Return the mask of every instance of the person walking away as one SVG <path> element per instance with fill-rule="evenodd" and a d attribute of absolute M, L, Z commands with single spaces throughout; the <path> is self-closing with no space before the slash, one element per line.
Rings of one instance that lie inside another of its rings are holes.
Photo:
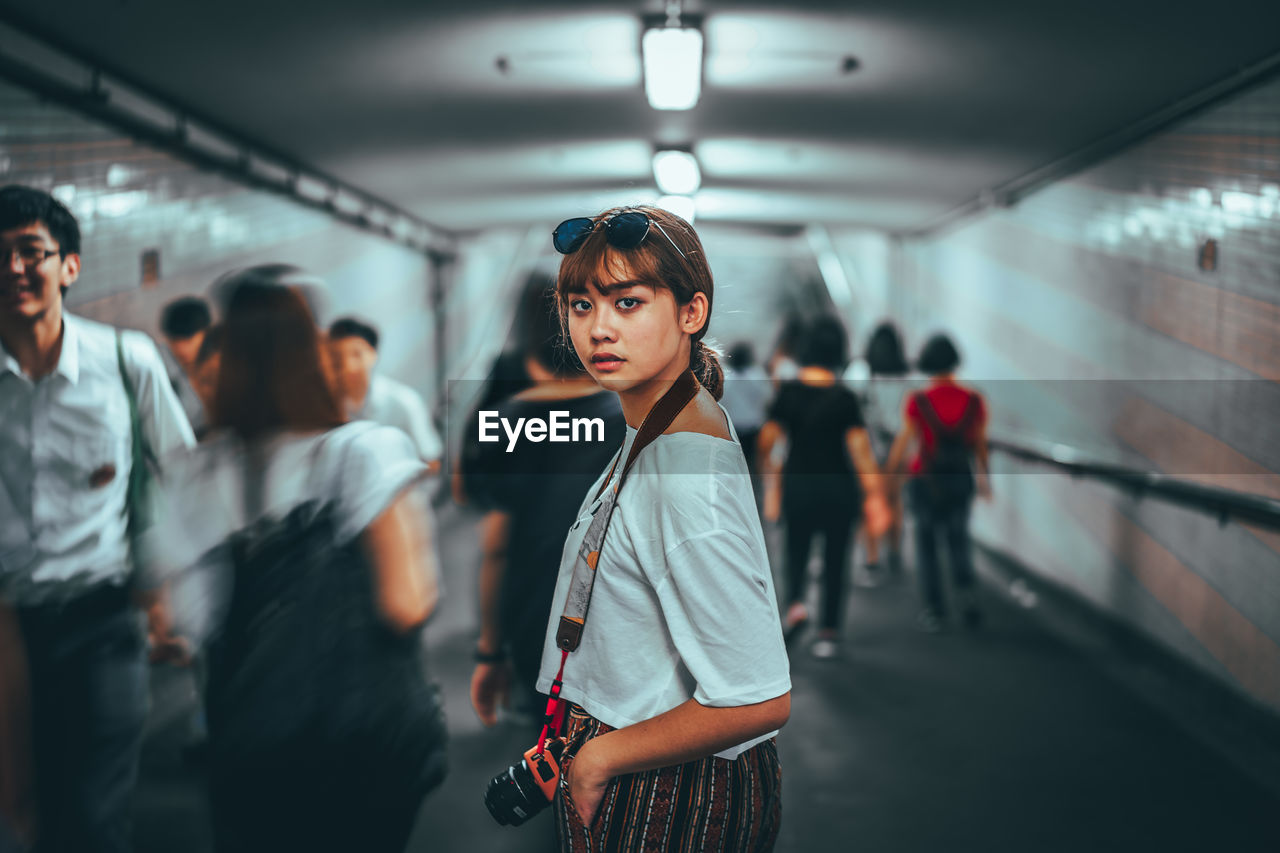
<path fill-rule="evenodd" d="M 769 509 L 780 508 L 785 527 L 786 613 L 782 623 L 788 640 L 794 639 L 809 621 L 806 597 L 809 554 L 815 534 L 822 534 L 824 545 L 819 632 L 810 652 L 821 660 L 837 656 L 846 594 L 849 555 L 855 523 L 864 516 L 871 533 L 879 536 L 887 522 L 887 510 L 882 493 L 881 479 L 857 399 L 838 379 L 847 359 L 847 341 L 843 327 L 837 318 L 825 315 L 812 322 L 801 355 L 801 368 L 795 381 L 783 383 L 769 409 L 769 419 L 761 430 L 760 452 L 763 459 L 770 460 L 774 443 L 784 437 L 789 449 L 781 471 L 781 502 L 769 501 Z"/>
<path fill-rule="evenodd" d="M 927 389 L 910 395 L 905 406 L 902 426 L 890 451 L 889 470 L 898 471 L 906 454 L 915 451 L 909 468 L 908 499 L 914 518 L 916 558 L 922 604 L 917 623 L 925 632 L 935 633 L 941 630 L 947 613 L 938 558 L 938 538 L 943 538 L 965 627 L 976 628 L 981 624 L 968 523 L 974 495 L 990 500 L 986 433 L 987 413 L 983 395 L 957 382 L 954 375 L 961 362 L 958 351 L 949 337 L 940 333 L 927 340 L 918 359 L 918 369 L 930 377 Z"/>
<path fill-rule="evenodd" d="M 142 629 L 140 608 L 147 613 L 154 656 L 173 648 L 158 595 L 144 588 L 133 567 L 140 556 L 134 547 L 145 524 L 140 487 L 154 472 L 148 463 L 195 444 L 192 430 L 176 398 L 156 347 L 144 333 L 119 331 L 66 312 L 63 299 L 81 273 L 80 230 L 72 213 L 42 190 L 13 185 L 0 188 L 0 524 L 0 596 L 17 610 L 30 680 L 32 754 L 42 853 L 122 853 L 131 849 L 130 810 L 148 701 L 147 636 Z"/>
<path fill-rule="evenodd" d="M 878 324 L 869 338 L 864 357 L 869 374 L 866 392 L 866 416 L 872 445 L 878 464 L 886 466 L 893 437 L 899 432 L 905 399 L 911 386 L 910 369 L 900 331 L 892 321 L 886 320 Z M 902 570 L 903 497 L 901 479 L 887 472 L 883 480 L 886 501 L 889 509 L 889 527 L 883 537 L 873 537 L 863 530 L 867 580 L 873 585 L 879 582 L 882 568 L 890 579 L 900 577 Z M 881 566 L 882 545 L 886 558 L 885 565 Z"/>
<path fill-rule="evenodd" d="M 438 698 L 425 680 L 419 631 L 436 603 L 436 570 L 412 489 L 427 470 L 403 431 L 366 422 L 347 423 L 325 375 L 321 333 L 294 283 L 307 277 L 293 266 L 270 265 L 246 269 L 226 280 L 227 301 L 212 433 L 191 455 L 176 465 L 163 502 L 165 515 L 152 544 L 156 571 L 170 578 L 175 621 L 205 649 L 209 788 L 217 852 L 246 853 L 287 850 L 397 852 L 404 849 L 423 795 L 443 778 L 445 732 Z"/>
<path fill-rule="evenodd" d="M 729 351 L 725 374 L 724 393 L 721 403 L 730 416 L 739 437 L 752 479 L 752 484 L 757 496 L 757 503 L 761 500 L 758 459 L 758 436 L 766 417 L 766 408 L 773 395 L 773 387 L 766 372 L 755 362 L 754 351 L 750 343 L 743 341 L 734 345 Z"/>

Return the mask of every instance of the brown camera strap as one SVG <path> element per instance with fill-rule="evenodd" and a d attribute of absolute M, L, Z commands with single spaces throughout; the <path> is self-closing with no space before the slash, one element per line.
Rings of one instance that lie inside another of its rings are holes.
<path fill-rule="evenodd" d="M 602 546 L 621 488 L 639 453 L 664 432 L 697 393 L 699 386 L 692 372 L 685 371 L 655 404 L 641 424 L 620 475 L 612 489 L 607 488 L 617 467 L 617 460 L 596 497 L 600 502 L 582 542 L 556 638 L 558 647 L 564 651 L 574 651 L 579 645 L 589 606 Z"/>
<path fill-rule="evenodd" d="M 551 688 L 542 731 L 536 751 L 542 753 L 548 734 L 559 732 L 563 721 L 563 705 L 560 696 L 565 663 L 570 653 L 578 648 L 584 628 L 605 535 L 621 488 L 639 453 L 663 433 L 696 395 L 700 386 L 692 371 L 685 371 L 655 404 L 641 424 L 620 475 L 612 488 L 608 487 L 617 468 L 617 458 L 596 497 L 598 503 L 578 555 L 556 637 L 562 656 L 560 667 Z"/>

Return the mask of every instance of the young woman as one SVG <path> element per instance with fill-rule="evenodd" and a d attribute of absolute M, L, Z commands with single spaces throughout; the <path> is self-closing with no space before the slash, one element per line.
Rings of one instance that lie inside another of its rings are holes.
<path fill-rule="evenodd" d="M 905 396 L 911 390 L 910 369 L 900 331 L 893 321 L 885 320 L 878 324 L 869 338 L 864 357 L 870 374 L 866 397 L 867 404 L 865 413 L 877 461 L 881 464 L 887 463 L 889 442 L 879 440 L 880 430 L 887 430 L 889 436 L 895 436 L 900 428 Z M 902 563 L 903 506 L 901 485 L 897 477 L 885 477 L 884 492 L 890 515 L 888 529 L 884 537 L 871 536 L 864 531 L 867 568 L 873 582 L 878 571 L 881 544 L 887 545 L 887 568 L 890 579 L 901 575 Z"/>
<path fill-rule="evenodd" d="M 229 301 L 209 438 L 166 471 L 164 515 L 151 549 L 161 567 L 170 569 L 175 618 L 194 633 L 211 635 L 205 696 L 209 725 L 209 787 L 217 851 L 402 851 L 426 788 L 438 779 L 443 732 L 436 699 L 423 678 L 418 633 L 436 600 L 435 568 L 410 488 L 427 472 L 407 436 L 398 430 L 366 423 L 346 424 L 328 381 L 320 333 L 298 287 L 300 271 L 282 264 L 246 269 L 221 284 Z M 190 613 L 209 614 L 203 626 Z"/>
<path fill-rule="evenodd" d="M 805 601 L 807 584 L 806 572 L 813 536 L 820 533 L 825 542 L 819 635 L 810 650 L 815 657 L 826 660 L 838 655 L 851 536 L 858 520 L 865 515 L 869 534 L 878 536 L 888 524 L 888 511 L 882 496 L 881 480 L 856 395 L 837 379 L 847 363 L 847 340 L 842 323 L 832 315 L 817 318 L 809 327 L 801 353 L 801 367 L 795 380 L 783 383 L 769 409 L 769 418 L 760 431 L 760 453 L 770 474 L 771 488 L 778 488 L 771 454 L 776 441 L 785 436 L 789 448 L 781 473 L 781 500 L 766 500 L 767 519 L 777 520 L 779 509 L 786 528 L 787 613 L 783 624 L 789 640 L 810 620 Z"/>
<path fill-rule="evenodd" d="M 918 449 L 909 467 L 908 498 L 915 520 L 916 557 L 923 607 L 917 619 L 920 627 L 931 634 L 941 630 L 946 613 L 936 543 L 940 536 L 945 539 L 956 592 L 966 627 L 977 628 L 982 618 L 977 602 L 968 525 L 973 496 L 991 499 L 987 464 L 986 405 L 981 394 L 956 382 L 954 375 L 961 359 L 949 337 L 940 333 L 927 340 L 918 360 L 918 369 L 930 377 L 927 389 L 908 396 L 900 430 L 889 453 L 888 470 L 897 473 L 905 456 L 913 447 Z"/>
<path fill-rule="evenodd" d="M 570 702 L 566 750 L 556 802 L 563 850 L 656 850 L 761 851 L 772 849 L 779 825 L 781 776 L 773 737 L 790 715 L 790 680 L 769 566 L 745 459 L 726 415 L 717 402 L 723 379 L 715 354 L 703 342 L 712 310 L 713 282 L 699 238 L 684 219 L 648 206 L 612 209 L 596 217 L 568 220 L 555 230 L 555 246 L 564 254 L 557 285 L 568 336 L 591 376 L 618 396 L 629 429 L 619 459 L 626 459 L 642 422 L 673 385 L 692 369 L 700 387 L 662 434 L 641 450 L 621 490 L 596 562 L 594 589 L 580 645 L 564 659 L 555 638 L 581 543 L 601 502 L 595 498 L 610 475 L 616 484 L 623 464 L 604 472 L 584 500 L 564 549 L 538 687 L 548 693 L 563 661 L 563 698 Z"/>

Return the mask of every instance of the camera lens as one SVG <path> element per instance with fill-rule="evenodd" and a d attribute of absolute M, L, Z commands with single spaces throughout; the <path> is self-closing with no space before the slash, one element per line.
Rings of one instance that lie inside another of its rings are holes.
<path fill-rule="evenodd" d="M 540 782 L 553 787 L 558 774 L 558 765 L 564 750 L 564 740 L 554 739 L 547 743 L 547 752 L 542 755 L 533 755 L 533 749 L 525 755 L 537 759 L 531 767 L 529 758 L 525 758 L 493 777 L 487 787 L 484 798 L 485 804 L 491 814 L 500 825 L 519 826 L 544 809 L 550 804 L 551 791 L 545 791 Z M 535 778 L 535 773 L 542 778 Z"/>
<path fill-rule="evenodd" d="M 512 766 L 492 778 L 485 793 L 485 804 L 493 817 L 501 825 L 519 826 L 550 804 L 535 782 L 526 761 L 522 760 L 519 764 Z"/>

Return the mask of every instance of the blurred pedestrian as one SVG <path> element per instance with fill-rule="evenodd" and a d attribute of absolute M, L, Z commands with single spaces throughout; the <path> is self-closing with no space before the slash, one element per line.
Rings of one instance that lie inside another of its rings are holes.
<path fill-rule="evenodd" d="M 474 465 L 482 454 L 482 447 L 477 440 L 479 411 L 492 409 L 497 403 L 533 386 L 534 382 L 527 371 L 527 353 L 518 341 L 509 343 L 492 362 L 486 378 L 482 381 L 475 401 L 461 430 L 462 439 L 458 446 L 450 474 L 450 491 L 455 503 L 461 507 L 471 503 L 472 497 L 468 492 L 466 472 Z M 525 281 L 525 293 L 538 282 L 545 280 L 545 275 L 533 271 Z"/>
<path fill-rule="evenodd" d="M 337 319 L 329 326 L 328 345 L 341 401 L 347 416 L 353 420 L 366 420 L 400 429 L 410 437 L 431 474 L 437 473 L 440 469 L 443 446 L 421 394 L 408 386 L 375 372 L 380 334 L 373 325 L 357 318 L 348 316 Z"/>
<path fill-rule="evenodd" d="M 933 633 L 941 630 L 946 613 L 937 548 L 938 537 L 944 539 L 963 621 L 967 627 L 977 628 L 983 619 L 977 600 L 968 522 L 974 494 L 990 500 L 986 434 L 987 412 L 982 394 L 957 382 L 954 376 L 961 359 L 950 337 L 938 333 L 926 342 L 918 360 L 918 369 L 930 377 L 927 389 L 910 395 L 905 405 L 902 427 L 893 444 L 888 464 L 891 471 L 899 471 L 904 457 L 915 449 L 909 469 L 908 500 L 914 517 L 916 562 L 923 606 L 917 621 L 923 630 Z"/>
<path fill-rule="evenodd" d="M 774 390 L 764 369 L 755 363 L 754 350 L 750 343 L 743 341 L 737 343 L 730 348 L 725 369 L 724 395 L 721 400 L 721 404 L 729 415 L 737 432 L 759 501 L 758 465 L 757 450 L 759 432 L 766 418 L 766 410 Z"/>
<path fill-rule="evenodd" d="M 789 313 L 784 320 L 774 348 L 768 360 L 767 369 L 769 377 L 776 387 L 779 383 L 795 379 L 799 370 L 799 357 L 804 345 L 804 340 L 808 327 L 808 322 L 801 314 Z"/>
<path fill-rule="evenodd" d="M 810 620 L 806 600 L 808 558 L 815 535 L 821 534 L 824 544 L 819 631 L 811 653 L 822 660 L 838 654 L 852 535 L 857 521 L 864 516 L 870 534 L 879 536 L 888 522 L 879 469 L 872 453 L 866 426 L 856 396 L 837 379 L 847 363 L 847 339 L 841 322 L 833 316 L 823 316 L 810 324 L 800 356 L 800 368 L 796 380 L 783 383 L 769 409 L 769 419 L 761 430 L 760 454 L 769 460 L 775 442 L 785 437 L 789 449 L 781 468 L 780 497 L 766 499 L 766 519 L 777 520 L 780 514 L 785 526 L 786 612 L 782 624 L 788 640 L 793 640 Z"/>
<path fill-rule="evenodd" d="M 220 368 L 223 328 L 219 323 L 207 329 L 193 364 L 192 383 L 193 389 L 200 400 L 205 413 L 211 412 L 216 393 L 217 379 Z"/>
<path fill-rule="evenodd" d="M 217 851 L 401 851 L 407 840 L 422 797 L 442 777 L 444 731 L 438 698 L 425 680 L 419 631 L 436 603 L 436 572 L 411 487 L 427 473 L 419 453 L 403 431 L 365 422 L 347 424 L 325 373 L 322 337 L 294 280 L 302 272 L 281 264 L 243 270 L 222 283 L 229 295 L 211 434 L 190 457 L 177 463 L 163 502 L 166 518 L 152 544 L 157 568 L 171 574 L 175 617 L 197 640 L 208 639 L 206 703 L 209 731 L 209 785 Z"/>
<path fill-rule="evenodd" d="M 16 606 L 30 675 L 32 746 L 42 851 L 85 853 L 131 850 L 130 810 L 148 698 L 147 644 L 137 604 L 147 608 L 156 655 L 172 647 L 156 597 L 137 586 L 133 544 L 146 522 L 141 501 L 143 486 L 153 472 L 146 461 L 194 444 L 193 436 L 153 342 L 142 333 L 118 331 L 65 312 L 64 297 L 81 272 L 79 227 L 71 212 L 44 191 L 13 185 L 0 189 L 0 344 L 0 596 Z"/>
<path fill-rule="evenodd" d="M 904 403 L 911 386 L 910 369 L 900 331 L 895 323 L 886 319 L 877 325 L 868 340 L 864 356 L 869 375 L 866 391 L 865 413 L 872 445 L 878 463 L 884 467 L 887 463 L 892 440 L 900 429 Z M 865 570 L 868 581 L 873 585 L 879 581 L 881 546 L 886 551 L 886 569 L 889 577 L 899 577 L 902 569 L 902 554 L 903 508 L 901 479 L 887 471 L 884 480 L 886 500 L 891 520 L 884 537 L 876 537 L 863 530 L 866 558 Z"/>
<path fill-rule="evenodd" d="M 536 683 L 566 529 L 572 525 L 582 498 L 623 440 L 626 425 L 616 396 L 600 387 L 585 371 L 576 355 L 563 341 L 552 279 L 535 279 L 524 300 L 519 322 L 526 369 L 536 385 L 492 406 L 491 417 L 512 423 L 533 419 L 549 421 L 555 411 L 569 420 L 599 421 L 602 429 L 588 441 L 565 443 L 518 443 L 508 453 L 505 441 L 486 444 L 465 473 L 467 489 L 479 506 L 490 509 L 482 523 L 482 562 L 480 576 L 481 627 L 471 688 L 472 704 L 484 724 L 495 724 L 497 707 L 515 689 L 515 698 L 531 716 L 540 715 L 544 700 L 537 701 Z"/>
<path fill-rule="evenodd" d="M 201 297 L 185 296 L 169 301 L 162 310 L 160 326 L 166 345 L 170 381 L 194 431 L 198 436 L 206 427 L 206 415 L 195 387 L 198 356 L 207 332 L 212 324 L 212 313 L 208 302 Z"/>

